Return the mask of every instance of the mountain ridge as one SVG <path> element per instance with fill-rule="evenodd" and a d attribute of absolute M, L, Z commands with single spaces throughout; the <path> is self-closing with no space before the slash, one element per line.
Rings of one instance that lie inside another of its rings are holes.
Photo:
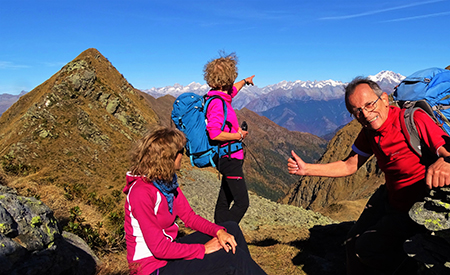
<path fill-rule="evenodd" d="M 343 89 L 347 83 L 330 79 L 329 80 L 313 81 L 308 80 L 306 81 L 299 80 L 293 81 L 288 81 L 284 80 L 278 83 L 265 86 L 261 88 L 256 85 L 254 86 L 245 86 L 240 92 L 240 94 L 254 98 L 257 96 L 269 94 L 275 91 L 285 91 L 287 95 L 295 95 L 294 91 L 298 89 L 311 89 L 303 92 L 308 96 L 307 100 L 328 100 L 344 97 L 344 91 Z M 155 87 L 148 89 L 142 89 L 142 91 L 151 95 L 157 98 L 169 94 L 176 97 L 185 92 L 191 92 L 202 95 L 209 91 L 209 86 L 206 84 L 202 84 L 195 82 L 193 82 L 185 86 L 177 83 L 172 86 L 159 87 Z M 400 74 L 391 71 L 385 70 L 373 75 L 369 75 L 368 78 L 376 82 L 381 83 L 385 82 L 391 84 L 398 83 L 405 77 Z M 249 103 L 242 103 L 243 99 L 238 95 L 234 100 L 233 104 L 234 108 L 239 109 L 246 107 L 253 111 L 259 112 L 260 110 L 255 110 L 246 106 Z M 340 90 L 333 90 L 337 87 Z M 391 93 L 387 91 L 389 95 Z"/>

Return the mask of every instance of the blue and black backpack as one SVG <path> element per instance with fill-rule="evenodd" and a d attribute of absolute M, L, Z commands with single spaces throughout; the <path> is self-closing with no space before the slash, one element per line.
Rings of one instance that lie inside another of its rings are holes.
<path fill-rule="evenodd" d="M 214 159 L 216 156 L 220 157 L 242 150 L 242 142 L 237 142 L 231 143 L 227 146 L 223 146 L 219 143 L 210 139 L 206 127 L 207 123 L 206 118 L 206 113 L 208 106 L 212 100 L 219 99 L 223 102 L 224 120 L 221 129 L 223 131 L 226 124 L 227 112 L 226 102 L 219 96 L 211 96 L 213 97 L 202 96 L 192 93 L 183 93 L 174 101 L 171 117 L 176 127 L 185 134 L 187 140 L 186 145 L 186 154 L 190 158 L 192 166 L 203 167 L 211 166 L 215 167 Z"/>
<path fill-rule="evenodd" d="M 402 130 L 413 150 L 420 156 L 422 156 L 422 145 L 413 119 L 415 110 L 420 109 L 424 110 L 448 135 L 450 131 L 450 70 L 438 68 L 431 68 L 418 71 L 407 77 L 396 87 L 393 94 L 393 98 L 402 109 L 400 123 L 401 121 Z"/>

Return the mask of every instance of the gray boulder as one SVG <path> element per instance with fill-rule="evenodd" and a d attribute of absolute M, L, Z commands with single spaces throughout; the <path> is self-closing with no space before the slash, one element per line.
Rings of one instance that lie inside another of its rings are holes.
<path fill-rule="evenodd" d="M 49 275 L 66 274 L 71 275 L 94 274 L 99 260 L 82 239 L 71 233 L 61 231 L 60 227 L 53 214 L 52 210 L 42 202 L 33 197 L 20 197 L 13 189 L 0 185 L 0 274 L 28 274 L 33 275 L 44 274 Z"/>
<path fill-rule="evenodd" d="M 415 203 L 409 212 L 410 217 L 417 223 L 423 225 L 429 232 L 418 234 L 414 236 L 404 244 L 404 248 L 408 255 L 422 264 L 423 269 L 421 274 L 450 274 L 450 187 L 444 187 L 431 190 L 428 196 L 421 202 Z"/>

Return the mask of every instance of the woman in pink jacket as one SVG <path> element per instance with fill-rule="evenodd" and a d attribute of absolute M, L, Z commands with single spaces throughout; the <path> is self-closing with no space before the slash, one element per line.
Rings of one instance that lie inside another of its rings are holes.
<path fill-rule="evenodd" d="M 216 205 L 214 218 L 216 223 L 220 223 L 226 221 L 234 221 L 239 223 L 249 207 L 249 202 L 248 193 L 242 169 L 244 157 L 244 153 L 242 147 L 242 141 L 247 137 L 248 132 L 243 130 L 239 125 L 236 114 L 231 105 L 232 100 L 244 85 L 253 85 L 253 75 L 235 83 L 234 82 L 237 77 L 237 57 L 233 54 L 215 59 L 207 63 L 204 68 L 204 78 L 211 89 L 207 94 L 208 97 L 219 96 L 224 100 L 227 108 L 227 114 L 225 126 L 222 132 L 222 127 L 224 119 L 224 112 L 222 100 L 218 99 L 213 99 L 208 106 L 206 115 L 207 121 L 207 130 L 211 139 L 218 142 L 222 148 L 236 144 L 241 145 L 240 150 L 233 151 L 230 146 L 231 153 L 215 160 L 215 164 L 222 176 L 222 181 Z"/>
<path fill-rule="evenodd" d="M 263 270 L 253 261 L 249 253 L 245 240 L 237 224 L 232 222 L 217 225 L 195 214 L 178 185 L 175 171 L 179 169 L 186 139 L 183 134 L 176 129 L 160 128 L 141 139 L 132 153 L 132 170 L 126 174 L 127 182 L 123 192 L 128 196 L 125 203 L 125 228 L 127 248 L 127 259 L 129 263 L 131 274 L 159 275 L 174 274 L 265 274 Z M 177 216 L 184 222 L 186 226 L 198 231 L 177 240 L 178 226 L 175 222 Z"/>

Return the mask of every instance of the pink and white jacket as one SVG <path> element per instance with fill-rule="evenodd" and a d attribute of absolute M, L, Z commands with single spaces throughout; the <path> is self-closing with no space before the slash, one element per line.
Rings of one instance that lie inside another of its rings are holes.
<path fill-rule="evenodd" d="M 123 191 L 127 196 L 125 204 L 125 227 L 127 250 L 127 258 L 130 268 L 131 274 L 144 274 L 148 275 L 157 269 L 166 265 L 168 259 L 203 259 L 205 252 L 204 244 L 182 244 L 173 241 L 177 238 L 178 226 L 175 222 L 177 215 L 190 228 L 215 237 L 218 230 L 224 228 L 208 221 L 195 213 L 190 206 L 180 188 L 177 188 L 178 193 L 173 203 L 172 214 L 169 212 L 167 200 L 161 192 L 151 183 L 146 182 L 144 178 L 140 176 L 134 176 L 127 173 L 126 179 L 127 183 Z"/>
<path fill-rule="evenodd" d="M 210 137 L 212 139 L 219 135 L 222 132 L 221 129 L 224 119 L 224 113 L 222 100 L 212 100 L 208 106 L 208 109 L 206 114 L 207 122 L 207 130 Z M 235 112 L 231 104 L 233 99 L 238 93 L 237 89 L 233 85 L 233 89 L 231 95 L 218 91 L 211 90 L 207 94 L 208 97 L 216 96 L 220 96 L 225 101 L 227 109 L 227 121 L 231 124 L 231 128 L 227 125 L 225 125 L 224 132 L 237 133 L 239 129 L 239 123 Z M 240 159 L 244 159 L 244 155 L 243 150 L 239 151 L 231 154 L 231 158 Z M 224 143 L 223 147 L 229 143 Z"/>

